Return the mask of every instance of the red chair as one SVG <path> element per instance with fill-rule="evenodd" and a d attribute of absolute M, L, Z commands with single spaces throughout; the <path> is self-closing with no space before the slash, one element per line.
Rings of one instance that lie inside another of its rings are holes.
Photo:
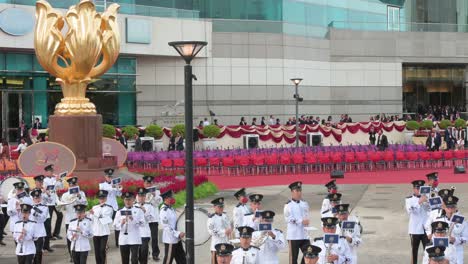
<path fill-rule="evenodd" d="M 332 161 L 329 153 L 319 153 L 317 157 L 319 161 L 320 165 L 320 171 L 323 172 L 331 170 L 332 165 Z"/>
<path fill-rule="evenodd" d="M 385 167 L 384 163 L 383 156 L 382 152 L 373 152 L 369 153 L 369 160 L 371 161 L 370 165 L 370 169 L 373 170 L 373 169 L 377 169 L 379 165 Z"/>
<path fill-rule="evenodd" d="M 458 151 L 454 151 L 455 165 L 459 166 L 464 164 L 465 156 L 465 151 L 463 150 L 456 150 Z"/>
<path fill-rule="evenodd" d="M 254 155 L 251 157 L 252 165 L 254 166 L 254 170 L 256 173 L 257 174 L 261 173 L 259 172 L 261 171 L 266 174 L 267 167 L 266 165 L 265 156 L 261 155 Z"/>
<path fill-rule="evenodd" d="M 360 170 L 372 167 L 371 166 L 371 163 L 366 152 L 356 152 L 356 159 L 358 163 L 358 166 L 359 170 Z"/>
<path fill-rule="evenodd" d="M 211 174 L 211 170 L 214 169 L 216 169 L 218 174 L 220 173 L 221 169 L 221 159 L 218 157 L 212 157 L 208 159 L 209 163 L 208 173 Z"/>
<path fill-rule="evenodd" d="M 449 167 L 450 169 L 453 165 L 454 161 L 454 154 L 452 150 L 447 150 L 449 151 L 444 151 L 443 154 L 444 159 L 443 163 L 444 167 Z"/>
<path fill-rule="evenodd" d="M 161 159 L 160 167 L 167 170 L 171 170 L 173 167 L 173 160 L 171 159 L 163 159 L 162 161 Z"/>
<path fill-rule="evenodd" d="M 200 157 L 194 159 L 194 166 L 198 173 L 201 173 L 202 169 L 204 169 L 206 173 L 207 171 L 208 173 L 208 167 L 209 169 L 208 163 L 208 159 Z"/>
<path fill-rule="evenodd" d="M 383 160 L 385 163 L 386 169 L 393 169 L 394 167 L 395 159 L 394 152 L 392 151 L 385 151 L 383 155 Z"/>
<path fill-rule="evenodd" d="M 269 172 L 272 174 L 277 172 L 278 170 L 278 156 L 275 154 L 271 155 L 267 155 L 265 158 L 265 163 Z"/>
<path fill-rule="evenodd" d="M 419 163 L 419 156 L 418 152 L 407 152 L 406 157 L 407 157 L 408 167 L 409 169 L 411 166 L 411 164 L 413 164 L 413 168 L 416 168 L 418 163 Z"/>
<path fill-rule="evenodd" d="M 305 156 L 306 167 L 306 171 L 308 172 L 313 170 L 314 171 L 318 171 L 320 168 L 320 163 L 316 154 L 314 153 L 307 153 Z"/>
<path fill-rule="evenodd" d="M 331 153 L 330 157 L 333 164 L 332 165 L 336 170 L 340 170 L 344 164 L 344 159 L 342 153 L 337 152 L 332 154 Z"/>
<path fill-rule="evenodd" d="M 407 167 L 408 166 L 408 162 L 407 158 L 405 154 L 405 152 L 399 151 L 398 150 L 395 154 L 396 164 L 396 168 L 399 169 L 403 167 Z"/>
<path fill-rule="evenodd" d="M 237 167 L 233 158 L 231 157 L 225 157 L 221 159 L 223 160 L 222 161 L 223 169 L 225 169 L 227 170 L 227 174 L 230 175 L 232 170 L 236 170 L 237 172 Z"/>
<path fill-rule="evenodd" d="M 346 152 L 345 155 L 344 159 L 345 161 L 345 172 L 349 166 L 349 170 L 347 171 L 353 171 L 353 168 L 356 168 L 358 164 L 358 161 L 357 163 L 355 152 Z"/>
<path fill-rule="evenodd" d="M 236 157 L 234 160 L 237 167 L 237 168 L 242 170 L 243 175 L 247 175 L 246 174 L 247 171 L 249 175 L 251 171 L 251 164 L 250 157 L 248 156 L 239 156 L 241 157 Z"/>
<path fill-rule="evenodd" d="M 303 168 L 305 165 L 305 159 L 303 154 L 301 153 L 296 153 L 292 155 L 292 164 L 294 164 L 293 170 L 294 168 L 294 173 L 301 172 Z"/>
<path fill-rule="evenodd" d="M 422 168 L 426 168 L 430 167 L 431 161 L 431 156 L 429 152 L 424 151 L 419 153 L 420 161 L 420 167 Z"/>
<path fill-rule="evenodd" d="M 434 168 L 440 168 L 443 164 L 443 152 L 441 151 L 430 152 L 430 157 L 431 167 Z"/>
<path fill-rule="evenodd" d="M 286 173 L 288 172 L 288 168 L 291 167 L 291 156 L 289 154 L 285 153 L 280 156 L 279 164 L 280 162 L 280 173 Z"/>
<path fill-rule="evenodd" d="M 179 158 L 173 160 L 173 165 L 174 169 L 176 169 L 178 171 L 184 171 L 185 169 L 185 159 Z"/>

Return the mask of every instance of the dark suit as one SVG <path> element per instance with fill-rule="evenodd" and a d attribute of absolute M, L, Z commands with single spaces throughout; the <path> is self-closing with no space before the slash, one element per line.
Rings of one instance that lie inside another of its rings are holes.
<path fill-rule="evenodd" d="M 184 139 L 183 137 L 179 137 L 179 138 L 176 143 L 176 150 L 179 151 L 183 151 L 184 149 L 184 147 L 183 142 L 184 144 Z"/>
<path fill-rule="evenodd" d="M 441 147 L 442 138 L 440 133 L 438 132 L 436 132 L 435 137 L 435 143 L 436 151 L 439 151 L 440 145 Z"/>
<path fill-rule="evenodd" d="M 375 145 L 376 139 L 376 133 L 374 132 L 369 132 L 369 140 L 371 145 Z"/>
<path fill-rule="evenodd" d="M 388 147 L 388 141 L 386 135 L 382 134 L 383 135 L 378 135 L 377 138 L 377 146 L 378 150 L 383 151 L 385 151 Z"/>
<path fill-rule="evenodd" d="M 140 140 L 139 136 L 135 141 L 135 151 L 143 151 L 142 148 L 141 138 Z"/>
<path fill-rule="evenodd" d="M 438 139 L 437 135 L 436 134 L 433 138 L 431 135 L 427 137 L 426 143 L 426 147 L 428 151 L 435 151 L 439 149 L 440 145 L 440 134 Z"/>
<path fill-rule="evenodd" d="M 120 135 L 119 139 L 120 143 L 125 147 L 126 150 L 128 148 L 127 139 L 124 137 L 126 136 Z"/>

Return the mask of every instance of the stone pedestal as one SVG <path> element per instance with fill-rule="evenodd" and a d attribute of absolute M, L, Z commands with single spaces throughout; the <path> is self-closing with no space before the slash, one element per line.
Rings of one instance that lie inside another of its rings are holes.
<path fill-rule="evenodd" d="M 76 168 L 73 174 L 78 177 L 83 179 L 97 179 L 102 177 L 104 168 L 116 167 L 117 163 L 114 159 L 104 159 L 102 153 L 102 115 L 61 116 L 53 115 L 49 117 L 49 141 L 59 143 L 64 145 L 71 149 L 75 155 L 77 160 Z"/>

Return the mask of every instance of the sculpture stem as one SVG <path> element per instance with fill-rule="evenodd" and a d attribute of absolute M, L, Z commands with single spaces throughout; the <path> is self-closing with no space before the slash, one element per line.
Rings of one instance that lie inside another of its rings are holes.
<path fill-rule="evenodd" d="M 72 83 L 62 82 L 61 85 L 63 93 L 64 98 L 61 99 L 61 102 L 56 105 L 55 112 L 56 115 L 96 115 L 96 110 L 95 105 L 89 101 L 89 99 L 85 97 L 86 95 L 86 90 L 88 82 L 78 82 Z"/>

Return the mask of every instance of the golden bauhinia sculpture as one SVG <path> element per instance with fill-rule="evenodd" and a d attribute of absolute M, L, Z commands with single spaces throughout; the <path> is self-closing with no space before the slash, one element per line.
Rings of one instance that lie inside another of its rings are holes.
<path fill-rule="evenodd" d="M 64 97 L 56 106 L 55 115 L 89 115 L 96 114 L 96 109 L 86 96 L 86 89 L 92 78 L 102 75 L 114 64 L 118 57 L 120 49 L 120 34 L 117 19 L 118 4 L 111 4 L 102 15 L 96 12 L 94 3 L 89 0 L 81 0 L 79 4 L 71 6 L 64 17 L 46 1 L 40 0 L 36 2 L 36 23 L 34 43 L 37 59 L 44 69 L 57 78 L 57 82 L 61 85 Z M 67 27 L 66 35 L 61 35 L 66 21 Z"/>

